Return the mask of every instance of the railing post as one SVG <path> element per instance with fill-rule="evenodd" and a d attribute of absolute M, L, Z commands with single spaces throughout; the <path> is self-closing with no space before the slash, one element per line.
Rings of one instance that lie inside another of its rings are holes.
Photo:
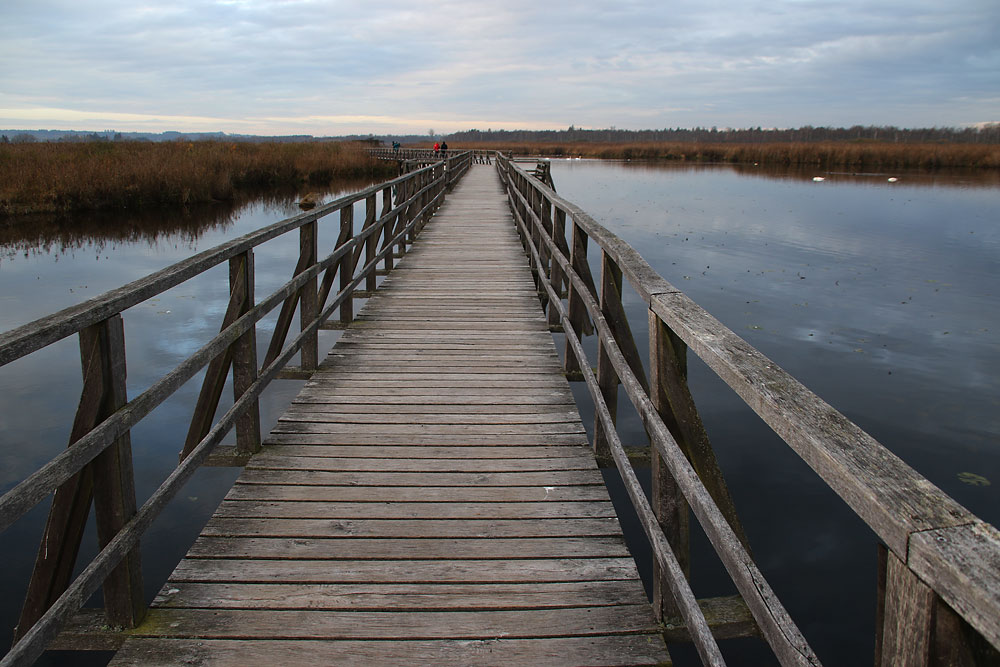
<path fill-rule="evenodd" d="M 558 248 L 562 249 L 565 245 L 565 223 L 566 215 L 565 211 L 560 208 L 556 207 L 552 224 L 552 236 Z M 564 281 L 562 268 L 557 261 L 552 261 L 551 278 L 551 283 L 557 297 L 561 297 L 563 288 Z M 560 318 L 558 309 L 554 308 L 550 308 L 548 316 L 548 321 L 550 326 L 555 326 L 559 324 Z"/>
<path fill-rule="evenodd" d="M 102 548 L 135 513 L 136 509 L 130 440 L 126 433 L 116 440 L 89 465 L 63 483 L 55 492 L 18 624 L 14 631 L 15 641 L 24 635 L 66 589 L 70 583 L 92 500 L 96 496 L 99 541 Z M 69 439 L 70 447 L 126 403 L 124 331 L 121 316 L 117 313 L 108 319 L 80 331 L 79 337 L 83 380 L 83 388 Z M 133 627 L 141 620 L 144 610 L 138 547 L 112 572 L 105 584 L 106 608 L 111 624 Z M 101 488 L 94 493 L 95 477 Z"/>
<path fill-rule="evenodd" d="M 430 193 L 427 187 L 429 179 L 429 172 L 424 169 L 417 178 L 415 186 L 417 191 L 421 193 L 418 197 L 418 210 L 421 213 L 417 217 L 416 223 L 406 236 L 408 245 L 412 245 L 415 239 L 416 235 L 425 223 L 430 213 L 428 204 L 429 202 Z"/>
<path fill-rule="evenodd" d="M 579 338 L 593 333 L 592 325 L 587 315 L 586 307 L 582 300 L 577 293 L 574 283 L 570 280 L 568 297 L 569 307 L 569 318 L 574 330 Z M 572 226 L 572 244 L 570 250 L 570 265 L 581 277 L 581 268 L 587 266 L 587 255 L 588 237 L 582 228 L 574 222 Z M 565 372 L 571 377 L 580 375 L 581 369 L 569 342 L 567 340 L 565 354 Z M 589 275 L 589 266 L 586 273 Z"/>
<path fill-rule="evenodd" d="M 258 378 L 256 343 L 256 326 L 254 326 L 236 340 L 232 346 L 233 383 L 234 399 L 238 400 Z M 243 288 L 245 295 L 240 312 L 240 316 L 248 312 L 255 306 L 255 284 L 254 255 L 251 249 L 229 260 L 229 276 L 231 292 L 237 292 Z M 237 420 L 235 425 L 237 454 L 250 455 L 260 450 L 261 444 L 259 401 L 255 399 L 251 403 Z"/>
<path fill-rule="evenodd" d="M 353 236 L 353 203 L 345 206 L 340 212 L 340 219 L 341 227 L 339 239 L 341 244 L 350 240 Z M 354 267 L 353 263 L 353 252 L 347 252 L 339 263 L 340 285 L 340 291 L 347 289 L 353 278 Z M 347 296 L 342 303 L 340 309 L 340 319 L 342 323 L 349 324 L 353 319 L 353 296 Z"/>
<path fill-rule="evenodd" d="M 415 223 L 413 228 L 404 235 L 401 248 L 403 255 L 407 250 L 408 244 L 412 244 L 414 236 L 414 231 L 421 223 L 422 210 L 426 201 L 426 194 L 421 192 L 424 183 L 425 173 L 421 172 L 412 177 L 411 181 L 412 189 L 411 196 L 414 197 L 414 201 L 409 218 L 408 224 Z"/>
<path fill-rule="evenodd" d="M 376 256 L 379 237 L 378 233 L 372 233 L 365 239 L 365 265 L 372 264 L 366 275 L 366 290 L 373 293 L 377 288 L 377 283 L 376 266 L 372 263 Z M 376 230 L 369 229 L 375 224 L 376 216 L 376 197 L 374 193 L 366 198 L 366 216 L 364 226 L 365 229 L 373 232 Z"/>
<path fill-rule="evenodd" d="M 883 569 L 880 575 L 879 627 L 877 636 L 875 661 L 876 667 L 902 665 L 917 667 L 931 665 L 931 636 L 934 620 L 935 595 L 933 590 L 925 584 L 893 553 L 880 545 L 880 565 Z"/>
<path fill-rule="evenodd" d="M 650 341 L 657 340 L 658 350 L 658 381 L 650 384 L 650 392 L 656 392 L 655 404 L 663 421 L 680 447 L 747 552 L 752 553 L 750 546 L 708 436 L 687 383 L 687 345 L 657 317 L 650 313 Z"/>
<path fill-rule="evenodd" d="M 690 579 L 690 509 L 668 468 L 659 455 L 657 448 L 651 442 L 650 446 L 652 479 L 651 504 L 654 513 L 686 577 Z M 674 350 L 669 337 L 671 332 L 651 309 L 648 313 L 650 370 L 649 395 L 653 406 L 660 415 L 669 415 L 669 404 L 663 391 L 664 373 L 669 373 L 676 363 L 673 358 Z M 655 559 L 653 559 L 653 608 L 658 620 L 678 616 L 679 612 L 667 581 Z"/>
<path fill-rule="evenodd" d="M 535 261 L 535 257 L 531 250 L 531 246 L 539 251 L 541 257 L 541 242 L 540 227 L 538 219 L 538 212 L 540 208 L 539 201 L 540 194 L 527 180 L 524 185 L 527 192 L 528 205 L 525 214 L 524 221 L 530 234 L 525 240 L 525 250 L 528 256 L 529 267 L 532 272 L 536 291 L 541 302 L 543 311 L 546 305 L 546 300 L 542 286 L 542 266 Z"/>
<path fill-rule="evenodd" d="M 524 201 L 519 197 L 517 200 L 517 210 L 521 220 L 525 223 L 525 227 L 527 231 L 525 235 L 520 237 L 525 254 L 529 259 L 529 266 L 533 267 L 529 245 L 531 242 L 530 236 L 532 227 L 528 212 L 532 193 L 527 187 L 527 182 L 520 174 L 516 174 L 513 182 L 516 190 L 524 197 Z"/>
<path fill-rule="evenodd" d="M 380 249 L 384 250 L 389 247 L 389 243 L 392 237 L 393 230 L 401 213 L 399 213 L 396 220 L 384 222 L 381 232 L 382 240 L 380 244 Z M 394 207 L 392 195 L 392 186 L 382 189 L 382 209 L 380 218 L 385 219 Z M 391 248 L 386 253 L 384 259 L 384 272 L 389 273 L 393 268 L 393 257 L 395 251 Z M 402 184 L 396 185 L 397 193 L 401 192 Z M 398 195 L 396 199 L 401 199 Z"/>
<path fill-rule="evenodd" d="M 612 314 L 621 310 L 622 271 L 602 248 L 600 300 L 601 310 L 608 321 L 613 322 Z M 598 340 L 598 351 L 597 381 L 613 423 L 616 423 L 617 402 L 619 379 L 608 355 L 604 342 Z M 594 449 L 598 462 L 610 459 L 611 454 L 608 440 L 601 425 L 600 418 L 595 415 Z M 617 303 L 617 309 L 611 303 Z"/>
<path fill-rule="evenodd" d="M 126 432 L 94 459 L 93 466 L 95 518 L 99 548 L 103 550 L 137 512 L 130 434 Z M 109 626 L 135 628 L 145 615 L 145 609 L 139 547 L 135 546 L 112 571 L 103 584 L 105 611 Z M 99 335 L 105 367 L 105 413 L 109 416 L 127 404 L 125 344 L 123 322 L 120 315 L 115 315 L 104 322 Z"/>
<path fill-rule="evenodd" d="M 300 287 L 299 311 L 300 315 L 300 330 L 306 329 L 318 315 L 317 278 L 313 277 Z M 317 224 L 315 220 L 304 225 L 300 229 L 300 254 L 301 264 L 307 269 L 317 263 Z M 301 368 L 304 372 L 316 369 L 318 365 L 318 335 L 315 331 L 302 340 L 301 353 Z"/>
<path fill-rule="evenodd" d="M 393 233 L 393 237 L 400 233 L 406 228 L 413 217 L 413 213 L 416 209 L 417 205 L 416 199 L 403 208 L 397 221 Z M 415 177 L 409 174 L 400 186 L 398 197 L 398 201 L 408 202 L 415 191 L 414 189 Z M 398 258 L 404 256 L 406 249 L 406 241 L 405 236 L 402 236 L 396 245 L 396 249 L 394 256 Z"/>

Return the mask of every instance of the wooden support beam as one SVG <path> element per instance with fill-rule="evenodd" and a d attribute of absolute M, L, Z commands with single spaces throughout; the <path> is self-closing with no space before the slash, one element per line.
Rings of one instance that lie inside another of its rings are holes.
<path fill-rule="evenodd" d="M 393 186 L 382 189 L 382 209 L 380 218 L 386 219 L 393 207 Z M 383 225 L 382 232 L 382 239 L 379 246 L 379 252 L 385 249 L 390 239 L 394 221 L 387 219 Z M 384 268 L 376 271 L 376 275 L 387 275 L 393 269 L 393 252 L 388 252 L 384 258 Z M 399 186 L 395 186 L 398 192 Z"/>
<path fill-rule="evenodd" d="M 280 370 L 277 376 L 278 379 L 309 380 L 315 371 L 304 370 L 299 367 L 291 366 L 286 366 Z"/>
<path fill-rule="evenodd" d="M 126 433 L 115 441 L 88 465 L 61 485 L 55 492 L 19 621 L 14 631 L 15 642 L 24 635 L 67 588 L 71 580 L 94 493 L 95 476 L 101 487 L 96 495 L 98 511 L 97 518 L 100 545 L 106 544 L 135 513 L 135 497 L 129 437 Z M 70 447 L 126 403 L 124 332 L 120 314 L 82 330 L 79 335 L 83 378 L 83 390 L 70 435 Z M 141 619 L 144 610 L 138 549 L 134 549 L 111 574 L 105 586 L 105 595 L 109 596 L 114 623 L 131 627 Z"/>
<path fill-rule="evenodd" d="M 250 459 L 252 455 L 248 453 L 242 452 L 234 445 L 218 445 L 207 458 L 203 461 L 201 465 L 207 467 L 243 467 Z"/>
<path fill-rule="evenodd" d="M 291 325 L 293 315 L 301 294 L 301 289 L 297 291 L 283 301 L 268 348 L 261 366 L 266 369 L 280 354 Z M 300 253 L 299 260 L 293 272 L 293 277 L 308 269 L 303 257 Z"/>
<path fill-rule="evenodd" d="M 205 436 L 212 426 L 232 360 L 233 347 L 229 346 L 209 363 L 206 372 L 182 451 L 179 457 L 182 461 Z M 234 276 L 231 266 L 231 277 L 236 279 L 231 285 L 230 300 L 220 330 L 224 330 L 234 323 L 245 311 L 247 295 L 250 288 L 246 280 L 249 276 L 244 272 L 237 271 Z M 268 358 L 276 357 L 279 352 L 295 306 L 288 303 L 295 297 L 289 297 L 283 305 L 265 362 L 265 366 L 269 363 Z M 273 356 L 271 350 L 276 347 Z M 299 265 L 303 264 L 300 257 Z M 284 330 L 279 339 L 279 333 Z"/>
<path fill-rule="evenodd" d="M 760 636 L 760 632 L 746 603 L 739 595 L 699 599 L 698 604 L 712 632 L 713 637 L 717 639 L 728 639 Z M 668 643 L 690 642 L 691 638 L 681 617 L 677 615 L 663 619 L 664 637 Z"/>
<path fill-rule="evenodd" d="M 556 243 L 557 247 L 561 253 L 564 249 L 559 244 L 559 240 L 565 247 L 565 221 L 566 215 L 565 211 L 557 207 L 554 211 L 551 223 L 551 229 L 547 227 Z M 550 282 L 554 292 L 558 295 L 563 295 L 563 285 L 564 281 L 563 272 L 559 262 L 553 259 L 551 266 Z M 548 319 L 550 326 L 559 324 L 560 317 L 558 308 L 550 307 L 548 313 Z M 568 254 L 563 256 L 568 260 Z"/>
<path fill-rule="evenodd" d="M 683 494 L 655 446 L 650 444 L 651 486 L 651 503 L 654 514 L 686 577 L 690 580 L 690 508 Z M 674 349 L 667 344 L 665 327 L 651 311 L 649 315 L 650 399 L 654 408 L 663 418 L 670 417 L 669 403 L 660 388 L 666 381 L 661 377 L 677 362 L 671 359 Z M 658 619 L 668 618 L 679 614 L 666 578 L 654 561 L 653 576 L 653 609 Z"/>
<path fill-rule="evenodd" d="M 377 288 L 376 268 L 374 261 L 378 253 L 378 234 L 373 234 L 368 236 L 364 243 L 366 260 L 364 264 L 372 266 L 366 275 L 366 290 L 373 293 Z M 366 217 L 364 225 L 364 229 L 369 229 L 375 224 L 376 218 L 376 198 L 374 192 L 366 200 Z"/>
<path fill-rule="evenodd" d="M 586 307 L 583 301 L 577 293 L 576 286 L 571 282 L 569 286 L 568 304 L 569 308 L 569 320 L 578 337 L 593 334 L 593 326 L 587 314 Z M 570 251 L 570 261 L 573 269 L 579 273 L 579 267 L 583 266 L 587 267 L 587 275 L 590 276 L 589 267 L 587 263 L 587 235 L 579 226 L 574 223 L 572 229 L 572 245 Z M 569 374 L 580 370 L 578 363 L 573 354 L 569 342 L 567 341 L 564 355 L 565 363 L 565 369 Z M 596 297 L 596 288 L 593 293 Z"/>
<path fill-rule="evenodd" d="M 655 313 L 649 310 L 650 343 L 652 356 L 654 345 L 657 362 L 657 382 L 649 385 L 649 394 L 664 423 L 692 465 L 708 491 L 748 553 L 752 554 L 746 534 L 739 519 L 735 506 L 705 429 L 687 384 L 687 345 L 669 329 Z"/>
<path fill-rule="evenodd" d="M 70 617 L 60 632 L 49 646 L 47 650 L 78 651 L 118 651 L 129 634 L 120 628 L 109 626 L 103 609 L 95 608 L 83 608 Z"/>
<path fill-rule="evenodd" d="M 300 330 L 305 330 L 319 314 L 317 287 L 317 279 L 314 277 L 307 281 L 300 289 L 299 313 L 300 317 Z M 317 261 L 317 225 L 314 221 L 300 227 L 300 258 L 306 268 L 313 266 Z M 315 369 L 318 364 L 318 335 L 314 332 L 304 338 L 300 350 L 301 364 L 304 369 Z"/>
<path fill-rule="evenodd" d="M 233 382 L 234 400 L 239 400 L 249 389 L 258 378 L 256 329 L 254 325 L 231 345 L 231 357 L 233 369 Z M 240 316 L 249 312 L 255 305 L 255 284 L 254 255 L 252 249 L 230 260 L 229 266 L 231 291 L 239 291 L 241 284 L 244 295 Z M 255 399 L 237 420 L 235 427 L 238 448 L 242 454 L 249 455 L 261 449 L 261 434 L 259 401 Z"/>
<path fill-rule="evenodd" d="M 880 630 L 877 641 L 876 654 L 876 665 L 886 667 L 900 665 L 915 667 L 930 665 L 931 632 L 934 620 L 935 598 L 934 592 L 925 584 L 893 553 L 883 549 L 879 562 L 884 564 L 884 592 L 879 609 Z"/>
<path fill-rule="evenodd" d="M 342 209 L 340 214 L 341 230 L 338 246 L 348 241 L 353 235 L 353 205 L 348 205 Z M 347 253 L 341 260 L 339 264 L 340 286 L 341 291 L 348 288 L 353 278 L 354 266 L 353 253 Z M 350 323 L 353 319 L 353 299 L 347 295 L 340 307 L 340 320 L 344 323 Z"/>
<path fill-rule="evenodd" d="M 603 341 L 598 340 L 598 361 L 596 379 L 612 422 L 616 424 L 619 381 Z M 599 303 L 602 312 L 607 319 L 608 313 L 616 310 L 611 302 L 620 301 L 622 273 L 606 253 L 601 251 L 601 283 Z M 609 455 L 607 436 L 601 426 L 599 417 L 595 417 L 594 436 L 594 450 L 597 457 L 605 457 Z M 625 347 L 616 335 L 615 339 L 621 349 Z M 617 310 L 622 309 L 619 302 Z"/>
<path fill-rule="evenodd" d="M 95 517 L 99 549 L 105 548 L 124 526 L 135 516 L 137 510 L 130 434 L 126 432 L 92 461 L 93 472 Z M 104 581 L 103 592 L 107 621 L 111 626 L 135 628 L 145 615 L 145 607 L 139 549 L 138 545 L 129 551 Z M 105 373 L 106 377 L 102 416 L 108 416 L 127 405 L 125 340 L 123 322 L 120 314 L 108 319 L 101 333 L 102 355 L 105 359 Z"/>

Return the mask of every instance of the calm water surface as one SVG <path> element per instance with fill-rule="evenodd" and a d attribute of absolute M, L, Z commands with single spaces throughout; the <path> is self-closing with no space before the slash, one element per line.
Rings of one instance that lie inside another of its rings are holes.
<path fill-rule="evenodd" d="M 552 171 L 558 191 L 637 248 L 664 277 L 968 508 L 996 526 L 1000 521 L 1000 381 L 1000 187 L 994 175 L 986 179 L 962 175 L 775 173 L 727 167 L 659 167 L 627 163 L 553 161 Z M 858 656 L 870 656 L 874 641 L 876 539 L 869 529 L 702 363 L 693 360 L 690 377 L 693 392 L 727 478 L 759 564 L 822 660 L 828 664 L 857 664 Z M 693 578 L 698 596 L 733 593 L 705 539 L 695 536 Z M 627 306 L 641 350 L 647 345 L 644 306 L 626 289 Z M 625 416 L 619 426 L 624 442 L 645 442 L 639 420 Z M 742 657 L 755 665 L 758 656 L 752 651 Z"/>
<path fill-rule="evenodd" d="M 90 298 L 224 242 L 300 212 L 293 194 L 237 208 L 223 205 L 175 213 L 85 215 L 63 220 L 43 216 L 0 229 L 0 330 L 7 330 Z M 65 448 L 82 385 L 77 337 L 73 337 L 0 368 L 0 443 L 0 494 L 8 490 Z M 211 339 L 219 330 L 228 300 L 228 270 L 225 264 L 123 312 L 128 366 L 127 396 L 135 397 Z M 238 469 L 206 468 L 199 471 L 161 515 L 142 544 L 142 565 L 147 599 L 151 600 L 236 478 Z M 138 502 L 143 503 L 175 467 L 204 373 L 200 373 L 131 431 Z M 0 543 L 0 591 L 0 644 L 6 652 L 18 617 L 49 504 L 43 503 L 5 532 Z M 298 254 L 298 233 L 293 231 L 258 248 L 255 254 L 256 296 L 261 299 L 290 279 Z M 297 380 L 272 383 L 261 399 L 261 426 L 266 434 L 303 384 Z M 335 215 L 325 218 L 318 231 L 320 247 L 332 249 L 340 222 Z M 263 358 L 277 315 L 277 309 L 257 325 L 258 358 Z M 91 524 L 77 563 L 86 564 L 97 552 L 96 534 Z M 81 654 L 49 655 L 38 664 L 77 664 Z M 368 182 L 348 183 L 324 196 L 324 201 L 364 188 Z M 321 355 L 335 342 L 337 332 L 320 332 Z M 226 387 L 218 415 L 232 405 L 232 387 Z M 363 204 L 355 210 L 356 226 L 364 221 Z M 107 661 L 95 656 L 97 665 Z"/>
<path fill-rule="evenodd" d="M 1000 464 L 998 407 L 1000 259 L 1000 183 L 958 174 L 930 177 L 904 174 L 874 175 L 764 173 L 756 169 L 665 167 L 586 161 L 553 161 L 557 190 L 632 244 L 667 279 L 983 519 L 1000 523 Z M 875 600 L 875 538 L 863 523 L 704 366 L 692 359 L 691 385 L 761 567 L 823 661 L 832 665 L 867 662 L 872 650 Z M 27 234 L 0 233 L 0 331 L 97 295 L 209 247 L 297 212 L 290 198 L 243 209 L 154 220 L 125 216 L 60 226 L 36 220 Z M 64 448 L 80 388 L 78 352 L 75 337 L 0 369 L 0 492 L 5 491 Z M 130 397 L 137 395 L 218 331 L 227 298 L 224 267 L 125 312 Z M 157 522 L 143 545 L 143 567 L 150 599 L 189 546 L 238 473 L 230 468 L 201 470 Z M 140 503 L 173 468 L 200 383 L 200 375 L 132 432 Z M 9 645 L 47 509 L 39 507 L 15 525 L 0 541 L 4 601 L 0 606 L 0 645 Z M 296 236 L 270 243 L 257 257 L 258 299 L 288 279 L 298 251 Z M 733 593 L 705 539 L 695 534 L 693 576 L 700 597 Z M 269 429 L 302 383 L 284 381 L 274 384 L 262 405 L 262 424 Z M 645 311 L 632 293 L 625 297 L 640 349 L 646 346 Z M 724 647 L 736 664 L 768 662 L 751 642 Z M 638 419 L 622 409 L 620 431 L 627 444 L 645 441 Z M 581 385 L 574 385 L 588 428 L 594 419 Z M 96 552 L 96 539 L 89 535 L 80 555 L 83 563 Z M 259 327 L 258 344 L 266 347 L 273 316 Z M 320 229 L 320 243 L 330 245 L 334 232 Z M 967 484 L 969 471 L 992 484 Z M 90 233 L 95 225 L 115 232 Z M 323 332 L 326 347 L 336 338 Z"/>

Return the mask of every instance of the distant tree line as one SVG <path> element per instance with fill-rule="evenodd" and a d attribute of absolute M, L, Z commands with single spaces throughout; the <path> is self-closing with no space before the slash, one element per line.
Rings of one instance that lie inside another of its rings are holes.
<path fill-rule="evenodd" d="M 1000 123 L 990 123 L 968 128 L 902 128 L 891 126 L 856 126 L 845 128 L 805 126 L 791 129 L 751 128 L 740 129 L 722 128 L 670 128 L 645 130 L 603 129 L 579 129 L 571 126 L 564 130 L 471 130 L 448 135 L 447 140 L 457 145 L 481 142 L 520 142 L 524 143 L 547 142 L 592 142 L 597 143 L 698 142 L 743 144 L 750 143 L 798 143 L 859 141 L 915 144 L 920 143 L 968 143 L 991 144 L 1000 143 Z"/>

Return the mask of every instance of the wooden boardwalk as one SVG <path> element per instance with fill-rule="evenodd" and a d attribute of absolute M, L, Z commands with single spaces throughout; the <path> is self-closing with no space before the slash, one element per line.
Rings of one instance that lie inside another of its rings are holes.
<path fill-rule="evenodd" d="M 583 665 L 654 664 L 669 660 L 563 374 L 498 178 L 490 166 L 470 170 L 289 408 L 164 587 L 142 625 L 127 640 L 111 665 L 207 664 L 220 665 L 286 664 Z"/>

